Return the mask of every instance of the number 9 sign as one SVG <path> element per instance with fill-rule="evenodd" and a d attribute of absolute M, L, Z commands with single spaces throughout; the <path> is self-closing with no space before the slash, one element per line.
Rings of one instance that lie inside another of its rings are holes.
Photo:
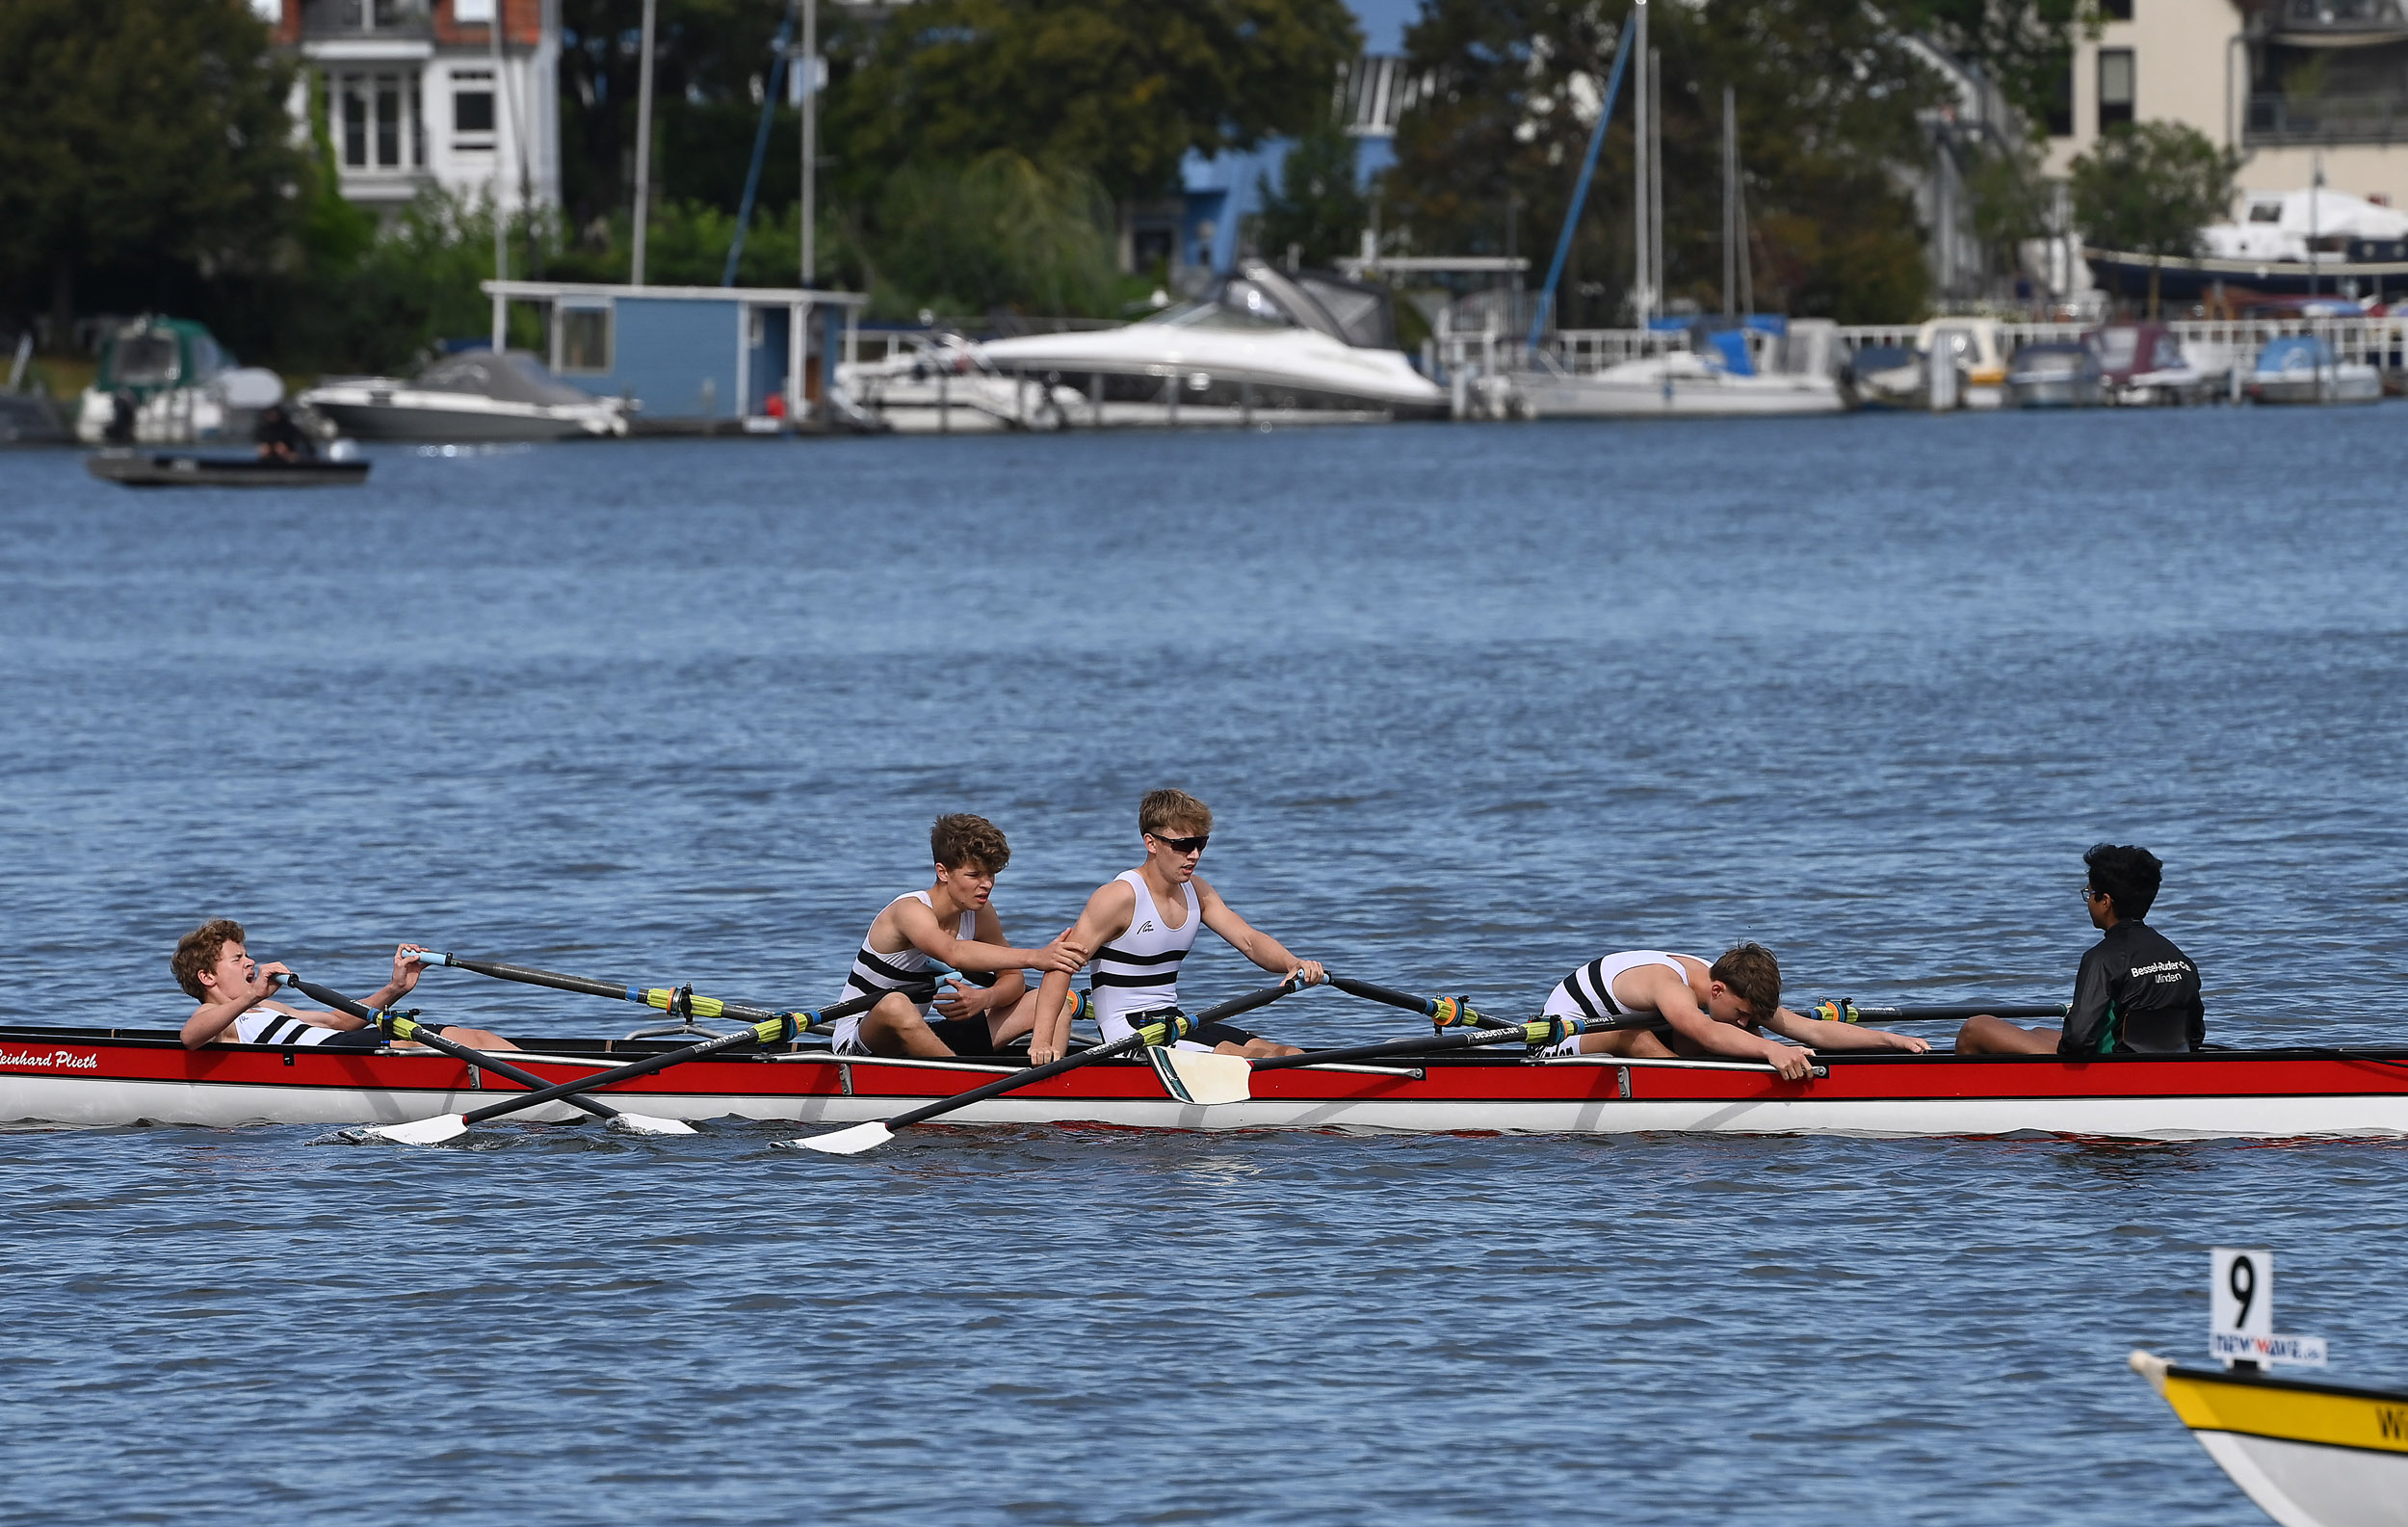
<path fill-rule="evenodd" d="M 2212 1338 L 2218 1336 L 2266 1337 L 2272 1336 L 2273 1260 L 2270 1249 L 2212 1248 Z"/>

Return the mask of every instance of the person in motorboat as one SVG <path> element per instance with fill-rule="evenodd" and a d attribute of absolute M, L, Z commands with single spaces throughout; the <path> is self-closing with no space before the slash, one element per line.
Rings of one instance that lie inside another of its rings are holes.
<path fill-rule="evenodd" d="M 986 818 L 956 812 L 937 818 L 929 835 L 935 881 L 928 889 L 900 896 L 877 913 L 864 938 L 846 984 L 847 997 L 886 992 L 869 1012 L 839 1020 L 831 1036 L 837 1052 L 931 1058 L 996 1054 L 1034 1028 L 1038 1000 L 1026 990 L 1025 968 L 1067 975 L 1084 965 L 1088 946 L 1061 937 L 1038 950 L 1009 947 L 991 898 L 995 881 L 1009 860 L 1006 835 Z M 952 980 L 941 992 L 934 971 L 943 965 L 969 975 Z"/>
<path fill-rule="evenodd" d="M 258 459 L 263 461 L 291 463 L 313 460 L 317 454 L 315 442 L 280 403 L 263 409 L 253 430 Z"/>
<path fill-rule="evenodd" d="M 1178 1010 L 1178 971 L 1202 928 L 1209 928 L 1261 968 L 1309 987 L 1326 979 L 1319 961 L 1297 960 L 1279 941 L 1248 925 L 1195 873 L 1214 823 L 1210 808 L 1195 797 L 1177 789 L 1159 789 L 1142 798 L 1138 815 L 1145 861 L 1096 889 L 1065 939 L 1079 948 L 1094 950 L 1090 990 L 1096 1017 L 1105 1042 L 1121 1040 L 1159 1014 Z M 1069 974 L 1055 971 L 1044 976 L 1037 1008 L 1052 1017 L 1033 1037 L 1030 1057 L 1034 1065 L 1060 1059 L 1067 1046 Z M 1176 1041 L 1178 1048 L 1254 1057 L 1301 1054 L 1301 1048 L 1263 1038 L 1231 1024 L 1213 1021 Z"/>
<path fill-rule="evenodd" d="M 1747 941 L 1730 950 L 1710 965 L 1699 957 L 1648 950 L 1609 953 L 1575 970 L 1553 989 L 1543 1009 L 1544 1015 L 1594 1019 L 1657 1018 L 1659 1026 L 1574 1035 L 1544 1051 L 1550 1055 L 1609 1054 L 1637 1059 L 1725 1058 L 1764 1062 L 1792 1081 L 1808 1077 L 1817 1049 L 1893 1049 L 1921 1054 L 1931 1047 L 1921 1038 L 1803 1015 L 1781 1006 L 1781 976 L 1776 958 L 1761 945 Z M 1795 1042 L 1785 1045 L 1759 1031 L 1767 1030 Z"/>
<path fill-rule="evenodd" d="M 1960 1054 L 2055 1054 L 2075 1059 L 2132 1054 L 2181 1054 L 2204 1044 L 2204 1008 L 2199 972 L 2182 950 L 2143 921 L 2161 888 L 2162 863 L 2144 847 L 2103 844 L 2093 846 L 2083 856 L 2088 872 L 2081 892 L 2091 921 L 2105 935 L 2080 960 L 2072 1007 L 2062 1027 L 2024 1028 L 1989 1014 L 1970 1018 L 1960 1030 L 1955 1046 Z"/>
<path fill-rule="evenodd" d="M 181 937 L 171 958 L 171 970 L 180 987 L 201 1004 L 182 1025 L 181 1040 L 188 1049 L 224 1040 L 353 1050 L 378 1049 L 386 1043 L 380 1029 L 350 1014 L 299 1008 L 273 998 L 281 979 L 292 972 L 281 962 L 257 963 L 246 951 L 244 927 L 231 919 L 214 919 Z M 414 988 L 422 972 L 420 946 L 405 944 L 396 950 L 390 981 L 362 1004 L 380 1012 Z M 444 1038 L 477 1049 L 516 1049 L 514 1043 L 487 1030 L 453 1025 L 436 1031 Z"/>

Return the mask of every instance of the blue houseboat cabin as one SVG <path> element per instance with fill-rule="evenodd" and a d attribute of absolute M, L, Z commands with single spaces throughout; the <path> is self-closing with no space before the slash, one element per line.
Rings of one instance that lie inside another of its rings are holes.
<path fill-rule="evenodd" d="M 638 404 L 635 429 L 711 427 L 776 417 L 797 421 L 813 415 L 829 367 L 851 358 L 856 346 L 857 314 L 868 299 L 860 294 L 812 289 L 616 285 L 520 280 L 482 282 L 494 304 L 494 332 L 503 333 L 510 302 L 536 303 L 547 314 L 547 366 L 561 379 L 596 395 L 624 397 Z"/>

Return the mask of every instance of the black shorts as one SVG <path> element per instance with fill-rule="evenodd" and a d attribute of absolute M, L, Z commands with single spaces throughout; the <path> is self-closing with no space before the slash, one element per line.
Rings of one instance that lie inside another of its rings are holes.
<path fill-rule="evenodd" d="M 1216 1021 L 1204 1023 L 1185 1037 L 1189 1041 L 1211 1046 L 1227 1043 L 1243 1046 L 1256 1038 L 1255 1034 L 1228 1023 Z"/>
<path fill-rule="evenodd" d="M 987 1020 L 983 1015 L 956 1019 L 933 1018 L 928 1021 L 930 1032 L 957 1056 L 968 1055 L 983 1056 L 998 1053 Z"/>
<path fill-rule="evenodd" d="M 384 1036 L 380 1028 L 371 1026 L 353 1030 L 338 1031 L 310 1047 L 323 1050 L 371 1050 L 382 1047 L 385 1041 Z"/>

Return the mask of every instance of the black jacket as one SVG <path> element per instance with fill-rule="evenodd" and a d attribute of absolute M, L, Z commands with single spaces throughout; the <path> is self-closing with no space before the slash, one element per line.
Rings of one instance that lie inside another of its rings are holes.
<path fill-rule="evenodd" d="M 2177 946 L 2137 919 L 2125 919 L 2109 930 L 2081 960 L 2072 1010 L 2064 1025 L 2057 1052 L 2069 1056 L 2180 1053 L 2200 1047 L 2204 1040 L 2204 1014 L 2199 972 Z"/>

